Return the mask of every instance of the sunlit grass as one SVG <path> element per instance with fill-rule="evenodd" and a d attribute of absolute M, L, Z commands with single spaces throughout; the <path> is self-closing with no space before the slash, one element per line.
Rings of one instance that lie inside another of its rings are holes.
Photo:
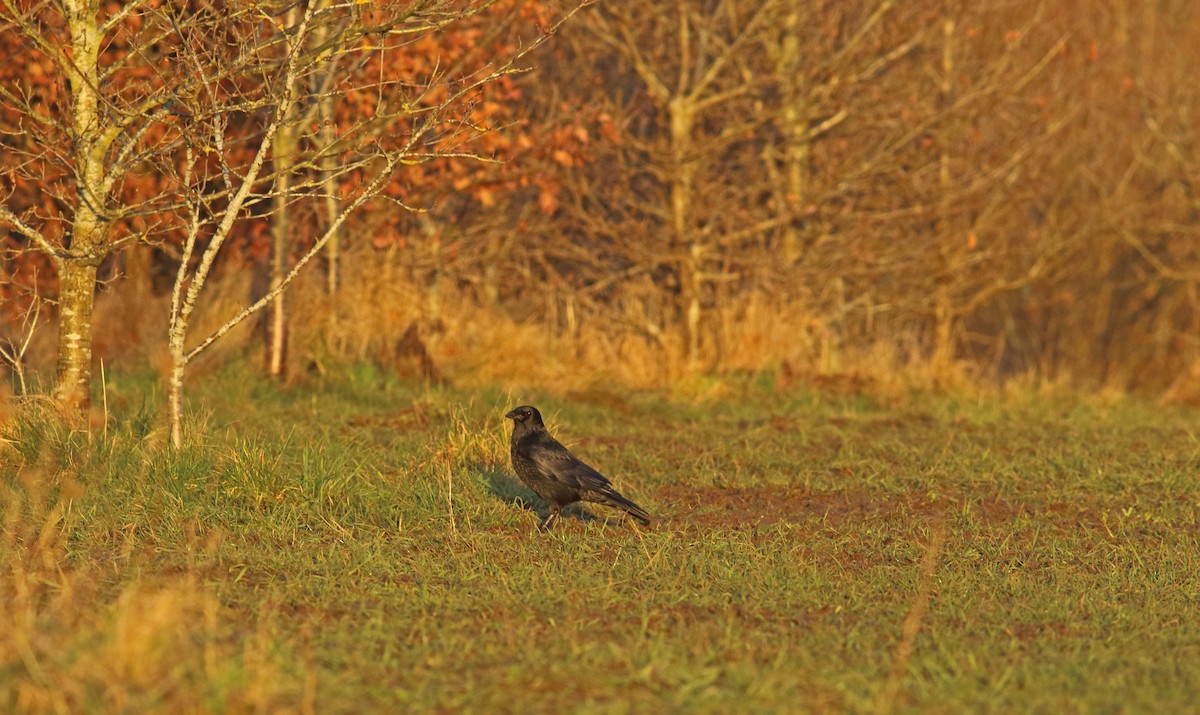
<path fill-rule="evenodd" d="M 167 452 L 140 378 L 114 379 L 107 439 L 63 426 L 49 410 L 25 409 L 3 426 L 0 561 L 0 710 L 16 712 L 421 712 L 425 711 L 842 712 L 1185 712 L 1200 689 L 1200 580 L 1195 413 L 1066 399 L 835 395 L 726 382 L 673 397 L 652 392 L 548 394 L 412 386 L 360 366 L 300 386 L 273 387 L 234 367 L 192 387 L 189 447 Z M 658 518 L 651 529 L 637 529 L 597 506 L 548 534 L 535 533 L 539 503 L 509 476 L 504 409 L 525 401 L 541 406 L 554 432 Z M 906 619 L 914 626 L 907 655 L 898 660 Z M 928 554 L 939 527 L 945 544 Z"/>

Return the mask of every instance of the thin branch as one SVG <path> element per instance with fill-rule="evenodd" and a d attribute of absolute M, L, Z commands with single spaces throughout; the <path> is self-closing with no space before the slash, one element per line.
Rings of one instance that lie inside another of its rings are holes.
<path fill-rule="evenodd" d="M 25 222 L 5 206 L 0 205 L 0 221 L 7 222 L 21 234 L 33 241 L 53 260 L 57 267 L 61 259 L 69 253 L 61 248 L 54 245 L 39 231 Z"/>

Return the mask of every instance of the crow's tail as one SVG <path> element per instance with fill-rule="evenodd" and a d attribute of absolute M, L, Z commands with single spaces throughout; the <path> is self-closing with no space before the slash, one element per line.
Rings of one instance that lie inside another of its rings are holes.
<path fill-rule="evenodd" d="M 609 490 L 602 495 L 603 502 L 609 505 L 623 510 L 644 526 L 650 524 L 650 515 L 643 509 L 614 490 Z"/>

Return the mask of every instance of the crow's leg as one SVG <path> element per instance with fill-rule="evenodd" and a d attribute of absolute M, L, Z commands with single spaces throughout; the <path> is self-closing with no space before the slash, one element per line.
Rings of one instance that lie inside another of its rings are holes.
<path fill-rule="evenodd" d="M 558 519 L 561 507 L 555 506 L 550 506 L 550 512 L 544 521 L 539 524 L 538 529 L 540 531 L 548 531 L 556 520 Z"/>

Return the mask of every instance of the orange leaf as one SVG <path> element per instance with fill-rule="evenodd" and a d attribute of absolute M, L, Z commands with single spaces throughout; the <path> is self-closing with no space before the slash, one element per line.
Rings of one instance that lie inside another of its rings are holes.
<path fill-rule="evenodd" d="M 561 149 L 554 151 L 552 155 L 555 161 L 561 165 L 569 168 L 575 165 L 575 161 L 571 154 L 564 150 Z"/>

